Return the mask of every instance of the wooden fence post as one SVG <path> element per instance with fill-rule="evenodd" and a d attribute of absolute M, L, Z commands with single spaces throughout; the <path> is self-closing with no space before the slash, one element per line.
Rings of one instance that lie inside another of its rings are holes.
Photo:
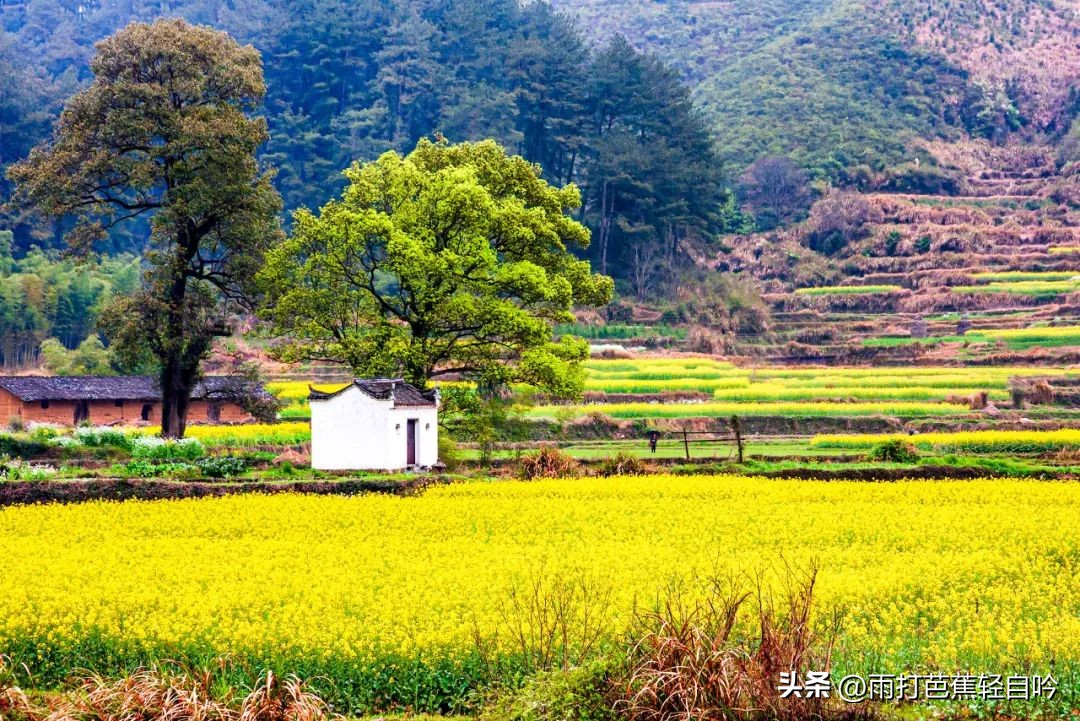
<path fill-rule="evenodd" d="M 737 446 L 738 461 L 741 465 L 744 461 L 744 451 L 740 425 L 738 417 L 734 415 L 731 418 L 731 425 L 733 429 Z"/>
<path fill-rule="evenodd" d="M 683 430 L 685 455 L 686 460 L 690 461 L 689 443 L 687 430 L 684 426 Z"/>

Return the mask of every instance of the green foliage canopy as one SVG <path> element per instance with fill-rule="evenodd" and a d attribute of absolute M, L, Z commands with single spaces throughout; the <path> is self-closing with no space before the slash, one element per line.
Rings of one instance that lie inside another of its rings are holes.
<path fill-rule="evenodd" d="M 89 336 L 74 350 L 69 350 L 55 338 L 46 339 L 41 345 L 40 351 L 46 368 L 51 374 L 64 376 L 87 375 L 112 375 L 116 373 L 112 361 L 112 355 L 97 336 Z"/>
<path fill-rule="evenodd" d="M 573 305 L 602 305 L 610 301 L 613 285 L 609 278 L 592 273 L 589 264 L 568 251 L 588 247 L 589 230 L 567 215 L 581 204 L 577 187 L 554 188 L 541 178 L 538 166 L 506 153 L 495 141 L 455 144 L 422 140 L 407 157 L 390 151 L 371 163 L 353 165 L 346 173 L 349 184 L 340 200 L 327 203 L 318 215 L 303 209 L 296 214 L 294 235 L 268 253 L 259 279 L 268 300 L 263 313 L 278 333 L 290 336 L 276 350 L 284 360 L 329 359 L 347 362 L 358 376 L 402 376 L 422 388 L 433 378 L 458 373 L 488 387 L 522 381 L 563 397 L 581 393 L 587 345 L 578 339 L 553 340 L 552 325 L 570 320 Z"/>
<path fill-rule="evenodd" d="M 63 259 L 54 251 L 48 253 L 35 249 L 16 261 L 9 252 L 10 232 L 0 231 L 0 339 L 0 359 L 5 369 L 16 370 L 31 364 L 36 360 L 39 345 L 50 336 L 66 349 L 73 349 L 89 337 L 96 337 L 98 315 L 115 295 L 131 293 L 137 289 L 140 275 L 140 260 L 131 255 L 122 255 L 100 260 L 77 261 L 69 257 Z"/>

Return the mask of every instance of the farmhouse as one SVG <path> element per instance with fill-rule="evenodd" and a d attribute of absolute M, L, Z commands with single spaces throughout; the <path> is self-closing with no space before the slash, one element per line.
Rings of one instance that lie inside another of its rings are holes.
<path fill-rule="evenodd" d="M 157 380 L 147 376 L 74 376 L 66 377 L 0 376 L 0 423 L 15 419 L 25 422 L 43 422 L 69 424 L 88 422 L 99 425 L 137 423 L 160 423 L 161 394 Z M 188 422 L 242 422 L 253 419 L 235 400 L 239 388 L 236 377 L 210 376 L 199 382 L 192 393 L 188 416 Z"/>
<path fill-rule="evenodd" d="M 438 434 L 437 425 L 438 391 L 423 392 L 401 379 L 358 379 L 341 390 L 331 393 L 310 390 L 312 468 L 324 470 L 393 470 L 434 466 L 438 461 Z"/>

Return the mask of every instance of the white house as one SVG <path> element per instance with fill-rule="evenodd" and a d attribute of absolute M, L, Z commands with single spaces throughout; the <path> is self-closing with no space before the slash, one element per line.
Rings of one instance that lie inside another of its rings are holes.
<path fill-rule="evenodd" d="M 434 466 L 438 461 L 438 430 L 437 426 L 438 390 L 424 392 L 400 379 L 358 379 L 343 389 L 333 393 L 310 390 L 312 468 L 323 470 L 396 470 Z"/>

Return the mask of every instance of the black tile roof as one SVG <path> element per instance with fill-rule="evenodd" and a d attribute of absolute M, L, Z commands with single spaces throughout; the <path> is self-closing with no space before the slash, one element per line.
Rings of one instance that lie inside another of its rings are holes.
<path fill-rule="evenodd" d="M 45 400 L 114 400 L 155 401 L 160 400 L 161 394 L 157 379 L 149 376 L 0 376 L 0 388 L 8 391 L 23 401 L 31 402 Z M 216 397 L 224 398 L 237 390 L 237 383 L 249 382 L 226 376 L 208 376 L 197 383 L 190 397 L 194 400 L 212 399 Z M 263 392 L 260 385 L 259 392 Z"/>
<path fill-rule="evenodd" d="M 380 400 L 392 400 L 394 406 L 411 407 L 427 407 L 436 405 L 436 390 L 422 391 L 401 379 L 355 379 L 351 385 L 331 393 L 321 392 L 314 389 L 310 389 L 309 400 L 325 400 L 338 395 L 348 388 L 354 386 L 373 398 Z"/>

